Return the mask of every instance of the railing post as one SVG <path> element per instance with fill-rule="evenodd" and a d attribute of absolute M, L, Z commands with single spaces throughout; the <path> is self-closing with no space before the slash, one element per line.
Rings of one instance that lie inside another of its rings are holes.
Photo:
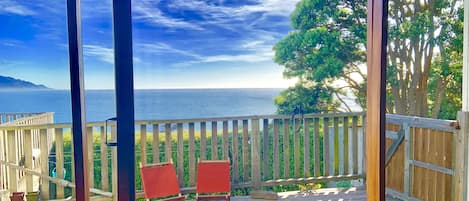
<path fill-rule="evenodd" d="M 47 129 L 40 129 L 40 151 L 41 149 L 40 156 L 40 160 L 41 174 L 45 175 L 49 175 L 49 171 L 48 156 L 49 154 L 47 136 Z M 41 191 L 42 199 L 44 200 L 48 200 L 49 198 L 49 181 L 47 180 L 41 179 Z"/>
<path fill-rule="evenodd" d="M 33 169 L 33 165 L 32 146 L 32 139 L 31 130 L 29 129 L 25 130 L 24 131 L 24 138 L 25 164 L 25 168 L 29 169 Z M 26 188 L 27 192 L 32 192 L 33 190 L 33 179 L 31 174 L 26 174 Z"/>
<path fill-rule="evenodd" d="M 458 114 L 458 119 L 460 127 L 459 131 L 456 135 L 456 155 L 454 160 L 455 168 L 454 166 L 455 174 L 453 178 L 453 183 L 454 189 L 453 187 L 454 194 L 453 198 L 457 201 L 462 200 L 466 201 L 469 200 L 468 196 L 468 189 L 467 191 L 468 186 L 469 176 L 468 172 L 469 164 L 468 166 L 469 160 L 469 153 L 468 149 L 469 141 L 469 112 L 460 111 Z"/>
<path fill-rule="evenodd" d="M 66 176 L 62 173 L 64 173 L 64 147 L 63 132 L 62 128 L 55 128 L 56 153 L 56 165 L 55 167 L 57 178 L 62 179 Z M 56 185 L 56 195 L 58 199 L 60 199 L 64 198 L 64 189 L 61 185 Z"/>
<path fill-rule="evenodd" d="M 112 171 L 112 189 L 113 201 L 117 201 L 118 199 L 118 184 L 117 180 L 118 176 L 117 167 L 117 148 L 116 146 L 112 146 L 111 149 L 111 155 L 112 161 L 111 159 Z M 111 127 L 111 137 L 112 141 L 116 141 L 117 134 L 115 125 L 114 125 L 112 126 Z"/>
<path fill-rule="evenodd" d="M 253 119 L 252 122 L 252 126 L 251 131 L 252 129 L 251 148 L 251 164 L 252 174 L 251 176 L 253 185 L 253 189 L 260 189 L 260 184 L 261 180 L 260 173 L 260 157 L 261 153 L 260 146 L 260 136 L 259 123 L 259 119 Z"/>
<path fill-rule="evenodd" d="M 411 188 L 410 184 L 412 183 L 412 171 L 410 166 L 410 162 L 413 158 L 413 154 L 412 149 L 413 143 L 411 139 L 412 139 L 410 135 L 410 128 L 408 124 L 404 123 L 402 126 L 404 130 L 404 193 L 408 196 L 410 196 L 411 192 Z"/>
<path fill-rule="evenodd" d="M 8 130 L 7 132 L 7 136 L 8 156 L 8 163 L 18 164 L 17 163 L 18 159 L 17 161 L 16 144 L 16 137 L 15 130 Z M 15 192 L 17 191 L 18 179 L 17 169 L 9 167 L 9 181 L 8 188 L 10 192 Z"/>

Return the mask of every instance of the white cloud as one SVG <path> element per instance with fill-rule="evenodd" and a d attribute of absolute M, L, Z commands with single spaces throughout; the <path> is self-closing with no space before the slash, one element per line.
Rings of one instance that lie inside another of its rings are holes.
<path fill-rule="evenodd" d="M 0 14 L 13 14 L 17 15 L 26 16 L 34 15 L 35 13 L 35 12 L 23 5 L 16 1 L 12 0 L 4 0 L 0 1 Z"/>
<path fill-rule="evenodd" d="M 113 48 L 101 47 L 103 46 L 95 45 L 83 45 L 83 51 L 85 56 L 89 56 L 97 58 L 97 59 L 110 64 L 114 64 L 114 52 Z M 141 59 L 137 57 L 134 56 L 133 58 L 133 62 L 136 63 L 142 62 L 141 61 Z"/>
<path fill-rule="evenodd" d="M 199 0 L 173 0 L 168 6 L 173 9 L 187 10 L 191 10 L 200 12 L 206 21 L 203 23 L 213 24 L 217 24 L 221 26 L 231 24 L 236 21 L 241 22 L 247 22 L 247 18 L 253 14 L 257 13 L 262 14 L 261 18 L 258 18 L 257 22 L 261 21 L 261 19 L 265 20 L 265 16 L 282 16 L 286 17 L 290 15 L 293 10 L 294 10 L 296 5 L 300 0 L 258 0 L 256 4 L 246 5 L 235 7 L 226 6 L 220 5 L 208 4 L 207 2 Z"/>
<path fill-rule="evenodd" d="M 173 53 L 187 56 L 195 58 L 200 58 L 200 55 L 193 53 L 189 51 L 178 49 L 171 46 L 167 44 L 159 42 L 155 43 L 151 43 L 137 44 L 137 51 L 140 51 L 144 53 L 158 54 L 162 54 L 163 55 L 169 53 Z"/>
<path fill-rule="evenodd" d="M 191 60 L 175 64 L 173 66 L 187 66 L 193 64 L 201 63 L 224 62 L 253 62 L 270 61 L 273 59 L 274 53 L 272 50 L 272 45 L 268 44 L 267 41 L 257 40 L 253 40 L 251 41 L 246 41 L 239 45 L 236 49 L 241 50 L 245 53 L 235 54 L 204 55 L 202 55 L 189 51 L 176 48 L 164 43 L 152 43 L 138 44 L 136 45 L 139 52 L 146 54 L 164 55 L 169 53 L 173 53 L 181 55 L 188 56 L 192 58 Z"/>
<path fill-rule="evenodd" d="M 139 1 L 135 1 L 133 5 L 134 19 L 144 21 L 152 24 L 165 26 L 172 28 L 180 28 L 196 30 L 203 30 L 203 28 L 197 25 L 190 22 L 185 21 L 182 19 L 172 18 L 166 15 L 158 8 L 159 0 L 143 0 Z"/>
<path fill-rule="evenodd" d="M 113 64 L 114 62 L 114 52 L 112 48 L 108 48 L 96 45 L 83 45 L 83 51 L 85 56 L 90 56 L 98 58 L 98 59 L 107 63 Z"/>

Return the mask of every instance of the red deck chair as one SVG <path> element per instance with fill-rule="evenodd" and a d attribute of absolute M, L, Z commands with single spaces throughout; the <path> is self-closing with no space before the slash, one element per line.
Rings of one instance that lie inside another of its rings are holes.
<path fill-rule="evenodd" d="M 224 200 L 229 201 L 230 199 L 231 188 L 230 177 L 230 164 L 229 160 L 208 160 L 204 161 L 199 161 L 198 165 L 197 174 L 196 199 L 197 201 L 202 200 Z"/>
<path fill-rule="evenodd" d="M 145 194 L 145 198 L 148 200 L 151 198 L 155 198 L 161 200 L 168 200 L 181 201 L 185 200 L 185 196 L 181 196 L 180 189 L 175 171 L 174 166 L 172 162 L 167 162 L 163 163 L 160 163 L 143 166 L 140 163 L 140 169 L 142 180 L 143 189 Z"/>

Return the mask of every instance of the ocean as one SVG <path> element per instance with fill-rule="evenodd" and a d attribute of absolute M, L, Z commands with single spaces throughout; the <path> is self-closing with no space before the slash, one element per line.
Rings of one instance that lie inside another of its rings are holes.
<path fill-rule="evenodd" d="M 218 117 L 274 114 L 276 110 L 274 103 L 274 97 L 278 95 L 282 89 L 156 89 L 154 90 L 135 90 L 135 120 L 144 120 L 179 119 L 187 118 Z M 0 91 L 0 113 L 11 112 L 55 112 L 54 119 L 56 123 L 70 123 L 72 118 L 71 109 L 70 91 L 66 90 L 42 90 L 38 91 Z M 87 112 L 86 117 L 88 122 L 101 121 L 115 116 L 115 95 L 113 90 L 87 90 L 85 94 L 86 110 Z"/>

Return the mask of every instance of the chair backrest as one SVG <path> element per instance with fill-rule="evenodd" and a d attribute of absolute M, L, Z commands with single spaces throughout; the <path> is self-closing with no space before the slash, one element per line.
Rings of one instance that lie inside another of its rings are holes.
<path fill-rule="evenodd" d="M 197 184 L 196 189 L 197 193 L 231 193 L 230 172 L 230 164 L 229 159 L 225 161 L 199 161 L 198 165 L 197 174 Z"/>
<path fill-rule="evenodd" d="M 140 168 L 144 193 L 146 199 L 154 198 L 158 198 L 181 194 L 180 193 L 180 189 L 173 163 L 160 163 L 162 164 L 157 164 L 145 166 Z"/>

